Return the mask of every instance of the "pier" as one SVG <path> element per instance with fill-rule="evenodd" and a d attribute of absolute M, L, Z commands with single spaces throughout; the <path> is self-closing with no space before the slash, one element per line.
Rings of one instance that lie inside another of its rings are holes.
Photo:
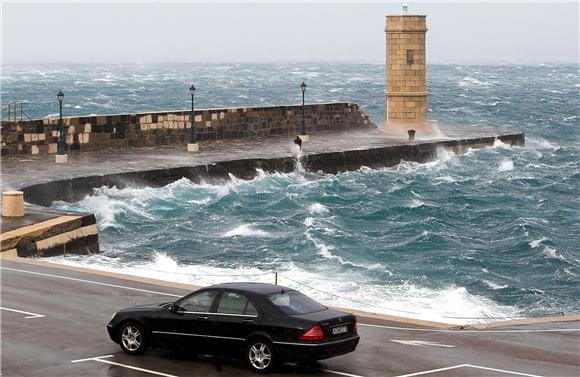
<path fill-rule="evenodd" d="M 185 177 L 195 182 L 225 182 L 230 179 L 230 174 L 240 179 L 252 179 L 261 170 L 268 172 L 289 172 L 299 168 L 314 172 L 337 173 L 364 167 L 377 168 L 394 166 L 403 161 L 425 162 L 434 160 L 443 149 L 458 154 L 474 149 L 488 147 L 500 142 L 512 145 L 523 145 L 525 138 L 522 132 L 500 129 L 488 129 L 469 127 L 441 128 L 443 136 L 427 139 L 419 138 L 412 142 L 405 138 L 390 136 L 376 129 L 365 128 L 312 133 L 310 142 L 304 143 L 300 152 L 293 142 L 293 137 L 288 135 L 232 140 L 202 144 L 201 150 L 193 155 L 182 145 L 160 145 L 148 147 L 69 152 L 68 164 L 57 164 L 45 155 L 9 156 L 2 158 L 2 190 L 22 190 L 27 205 L 24 218 L 3 218 L 2 225 L 1 252 L 14 256 L 49 256 L 69 253 L 86 254 L 99 252 L 95 222 L 93 214 L 77 214 L 44 208 L 59 200 L 72 202 L 80 200 L 102 186 L 122 188 L 126 187 L 163 186 Z M 39 232 L 37 228 L 47 228 Z"/>

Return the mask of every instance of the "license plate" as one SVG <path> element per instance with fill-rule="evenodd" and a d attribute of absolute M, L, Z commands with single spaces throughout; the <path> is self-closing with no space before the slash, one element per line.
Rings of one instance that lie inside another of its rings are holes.
<path fill-rule="evenodd" d="M 333 335 L 337 335 L 339 334 L 346 333 L 347 331 L 347 326 L 345 325 L 346 326 L 341 326 L 332 328 L 332 331 Z"/>

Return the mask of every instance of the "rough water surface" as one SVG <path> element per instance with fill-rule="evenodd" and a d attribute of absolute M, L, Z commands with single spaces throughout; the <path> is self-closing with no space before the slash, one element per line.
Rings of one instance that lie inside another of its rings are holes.
<path fill-rule="evenodd" d="M 424 164 L 404 162 L 394 168 L 367 169 L 333 175 L 303 172 L 267 174 L 262 172 L 250 182 L 236 179 L 222 185 L 196 184 L 184 179 L 162 188 L 99 188 L 78 203 L 55 202 L 53 207 L 94 212 L 97 216 L 103 255 L 52 259 L 59 262 L 77 264 L 159 278 L 203 284 L 235 280 L 272 281 L 278 271 L 280 283 L 297 288 L 326 303 L 398 315 L 457 323 L 580 311 L 580 231 L 578 223 L 580 168 L 578 161 L 580 77 L 578 66 L 442 66 L 429 67 L 429 117 L 446 124 L 511 127 L 526 132 L 526 148 L 510 147 L 503 144 L 457 156 L 441 150 L 437 161 Z M 65 93 L 65 114 L 116 113 L 188 107 L 190 80 L 198 87 L 196 102 L 200 107 L 211 107 L 297 103 L 300 98 L 299 84 L 304 78 L 308 84 L 307 102 L 355 101 L 380 125 L 383 111 L 384 68 L 382 64 L 288 64 L 19 67 L 5 67 L 2 78 L 2 102 L 21 96 L 30 115 L 40 117 L 58 112 L 54 95 L 61 87 Z"/>

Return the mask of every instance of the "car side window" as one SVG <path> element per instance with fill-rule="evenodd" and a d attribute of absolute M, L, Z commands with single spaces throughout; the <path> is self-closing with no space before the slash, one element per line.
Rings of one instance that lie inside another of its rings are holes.
<path fill-rule="evenodd" d="M 257 316 L 258 314 L 257 310 L 256 309 L 252 303 L 248 301 L 247 306 L 246 304 L 245 314 L 248 315 L 252 315 Z"/>
<path fill-rule="evenodd" d="M 180 302 L 180 307 L 184 309 L 187 312 L 209 312 L 211 307 L 214 300 L 217 295 L 217 291 L 204 291 L 190 296 L 186 298 Z"/>
<path fill-rule="evenodd" d="M 245 296 L 238 293 L 225 291 L 222 295 L 217 309 L 217 313 L 225 314 L 248 315 L 257 315 L 257 312 L 254 306 L 249 301 Z"/>

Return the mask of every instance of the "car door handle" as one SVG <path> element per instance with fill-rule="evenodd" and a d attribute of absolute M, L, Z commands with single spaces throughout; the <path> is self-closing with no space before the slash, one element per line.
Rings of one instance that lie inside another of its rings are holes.
<path fill-rule="evenodd" d="M 200 316 L 196 319 L 201 320 L 207 320 L 208 318 L 208 316 Z"/>
<path fill-rule="evenodd" d="M 251 324 L 249 323 L 254 323 L 254 320 L 252 319 L 245 319 L 241 321 L 243 322 L 241 323 Z"/>

